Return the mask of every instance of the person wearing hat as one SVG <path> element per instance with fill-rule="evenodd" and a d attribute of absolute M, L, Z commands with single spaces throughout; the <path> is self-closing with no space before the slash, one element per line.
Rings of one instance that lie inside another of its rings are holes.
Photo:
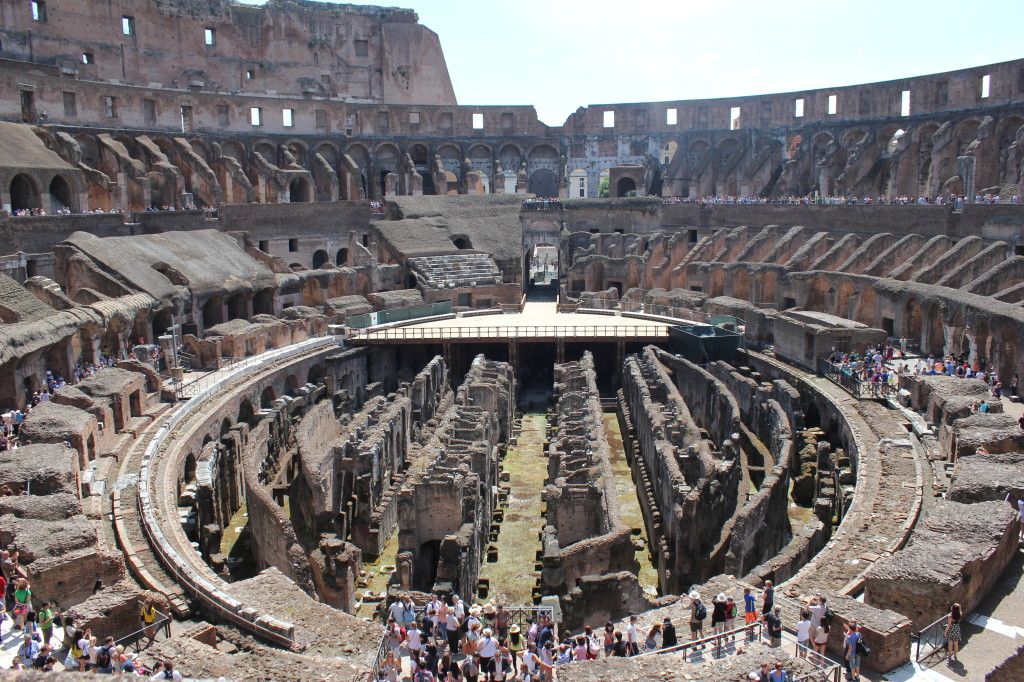
<path fill-rule="evenodd" d="M 696 590 L 689 592 L 690 606 L 690 619 L 691 641 L 704 638 L 703 623 L 707 616 L 707 611 L 706 607 L 701 601 L 700 595 Z"/>
<path fill-rule="evenodd" d="M 473 624 L 482 625 L 480 618 L 483 610 L 481 606 L 477 604 L 473 604 L 468 610 L 468 618 L 466 622 L 466 629 L 467 631 Z"/>
<path fill-rule="evenodd" d="M 503 604 L 499 603 L 496 608 L 491 604 L 487 604 L 493 608 L 493 621 L 499 640 L 503 641 L 508 637 L 509 631 L 509 614 L 504 608 Z M 485 614 L 488 608 L 485 607 Z"/>
<path fill-rule="evenodd" d="M 498 651 L 498 642 L 493 636 L 493 631 L 489 628 L 484 628 L 482 637 L 476 642 L 476 652 L 480 659 L 480 669 L 481 675 L 486 675 L 488 679 L 493 681 L 495 676 L 495 657 Z"/>
<path fill-rule="evenodd" d="M 508 628 L 509 640 L 512 651 L 517 652 L 522 649 L 521 630 L 520 626 L 517 623 Z"/>
<path fill-rule="evenodd" d="M 726 612 L 726 597 L 724 593 L 720 593 L 711 601 L 713 606 L 711 623 L 712 623 L 712 631 L 714 635 L 722 634 L 725 630 Z"/>

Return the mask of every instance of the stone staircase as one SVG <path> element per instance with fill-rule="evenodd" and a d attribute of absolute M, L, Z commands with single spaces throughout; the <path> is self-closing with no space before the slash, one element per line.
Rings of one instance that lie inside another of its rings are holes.
<path fill-rule="evenodd" d="M 502 278 L 498 266 L 490 255 L 479 253 L 409 258 L 408 262 L 412 268 L 429 287 L 442 289 L 490 284 L 501 284 Z"/>

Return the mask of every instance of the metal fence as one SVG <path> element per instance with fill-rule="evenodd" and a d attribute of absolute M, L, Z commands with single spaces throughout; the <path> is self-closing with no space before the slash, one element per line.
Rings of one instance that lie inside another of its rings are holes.
<path fill-rule="evenodd" d="M 361 329 L 378 325 L 453 313 L 451 301 L 442 301 L 435 303 L 425 304 L 403 308 L 385 310 L 348 317 L 345 321 L 346 326 L 355 329 Z"/>
<path fill-rule="evenodd" d="M 684 663 L 689 655 L 695 658 L 703 655 L 706 648 L 710 646 L 710 653 L 713 658 L 723 658 L 728 655 L 736 653 L 737 647 L 732 645 L 737 641 L 742 642 L 744 638 L 748 641 L 755 641 L 761 638 L 765 625 L 760 621 L 721 633 L 669 647 L 642 653 L 637 657 L 665 654 L 669 653 L 680 654 Z"/>
<path fill-rule="evenodd" d="M 917 651 L 916 652 L 915 661 L 919 663 L 944 650 L 946 647 L 947 642 L 945 634 L 946 630 L 946 621 L 949 615 L 944 615 L 915 634 L 914 638 L 916 642 Z"/>
<path fill-rule="evenodd" d="M 832 363 L 825 359 L 820 359 L 818 366 L 819 372 L 826 378 L 840 386 L 856 398 L 861 399 L 885 399 L 899 391 L 898 387 L 888 383 L 864 381 L 859 379 L 851 372 L 838 365 Z"/>
<path fill-rule="evenodd" d="M 115 645 L 122 645 L 126 651 L 140 652 L 144 648 L 142 645 L 143 641 L 149 642 L 149 637 L 146 632 L 147 628 L 142 628 L 123 637 L 115 641 Z M 153 630 L 155 640 L 157 635 L 162 632 L 166 638 L 170 638 L 171 634 L 170 630 L 171 618 L 169 614 L 164 614 L 157 611 L 157 618 L 151 627 Z"/>
<path fill-rule="evenodd" d="M 740 643 L 768 639 L 768 633 L 761 620 L 729 631 L 670 647 L 642 653 L 640 657 L 670 653 L 679 654 L 684 662 L 701 658 L 706 654 L 717 660 L 740 652 Z M 782 639 L 788 644 L 792 644 L 797 657 L 806 661 L 816 669 L 797 677 L 791 677 L 792 681 L 803 680 L 810 682 L 840 682 L 843 668 L 841 664 L 797 642 L 795 636 L 787 631 L 783 631 Z"/>
<path fill-rule="evenodd" d="M 577 325 L 569 326 L 547 325 L 486 326 L 462 327 L 402 327 L 382 329 L 364 329 L 352 330 L 350 339 L 430 341 L 506 339 L 539 339 L 612 338 L 619 339 L 668 338 L 667 327 L 660 325 Z"/>

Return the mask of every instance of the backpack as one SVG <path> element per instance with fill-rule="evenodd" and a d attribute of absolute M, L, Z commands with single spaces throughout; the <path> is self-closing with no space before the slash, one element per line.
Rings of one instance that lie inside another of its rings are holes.
<path fill-rule="evenodd" d="M 695 616 L 698 621 L 702 621 L 706 619 L 707 615 L 707 611 L 706 607 L 703 602 L 698 602 L 696 610 Z"/>
<path fill-rule="evenodd" d="M 111 662 L 110 647 L 103 647 L 98 650 L 96 661 L 96 666 L 99 668 L 107 668 L 111 667 Z"/>
<path fill-rule="evenodd" d="M 871 651 L 870 647 L 865 642 L 862 635 L 858 632 L 858 638 L 856 644 L 856 652 L 858 657 L 865 657 L 870 655 Z"/>
<path fill-rule="evenodd" d="M 826 608 L 823 614 L 823 617 L 828 625 L 830 625 L 834 617 L 834 613 L 826 604 Z"/>
<path fill-rule="evenodd" d="M 734 619 L 736 615 L 737 611 L 737 607 L 735 603 L 731 604 L 732 605 L 727 605 L 726 610 L 726 619 Z"/>

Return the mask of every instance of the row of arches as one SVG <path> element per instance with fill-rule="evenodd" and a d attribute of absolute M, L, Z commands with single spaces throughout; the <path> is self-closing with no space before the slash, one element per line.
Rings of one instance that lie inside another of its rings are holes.
<path fill-rule="evenodd" d="M 877 290 L 873 278 L 822 274 L 809 278 L 788 276 L 779 270 L 752 272 L 744 265 L 707 267 L 702 274 L 689 272 L 685 283 L 713 297 L 726 296 L 755 303 L 758 307 L 782 309 L 797 307 L 856 321 L 886 331 L 890 337 L 905 337 L 926 356 L 963 355 L 970 362 L 984 363 L 1006 380 L 1014 374 L 1024 371 L 1024 358 L 1020 357 L 1017 340 L 1024 322 L 1004 313 L 993 313 L 991 303 L 979 297 L 979 303 L 971 304 L 945 297 L 929 286 L 926 294 L 924 284 L 899 293 Z"/>
<path fill-rule="evenodd" d="M 57 173 L 47 180 L 37 177 L 33 174 L 22 172 L 14 175 L 10 180 L 7 187 L 7 198 L 12 212 L 26 210 L 41 210 L 51 214 L 65 209 L 74 212 L 79 211 L 78 193 L 72 189 L 79 184 L 68 175 Z"/>

